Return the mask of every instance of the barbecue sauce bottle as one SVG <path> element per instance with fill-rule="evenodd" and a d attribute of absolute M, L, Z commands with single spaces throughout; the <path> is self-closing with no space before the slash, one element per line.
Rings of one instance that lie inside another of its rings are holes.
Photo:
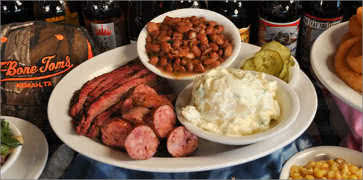
<path fill-rule="evenodd" d="M 231 3 L 231 8 L 229 12 L 228 13 L 227 17 L 236 25 L 239 30 L 242 42 L 249 43 L 250 41 L 250 31 L 251 23 L 248 16 L 248 5 L 246 0 L 233 0 Z"/>
<path fill-rule="evenodd" d="M 259 21 L 258 40 L 258 44 L 261 46 L 268 42 L 275 40 L 286 46 L 290 49 L 292 55 L 294 56 L 296 53 L 298 35 L 299 31 L 300 17 L 299 1 L 291 0 L 289 1 L 266 1 L 262 3 L 259 9 Z"/>
<path fill-rule="evenodd" d="M 102 52 L 109 50 L 128 43 L 128 40 L 126 34 L 126 28 L 124 12 L 120 6 L 120 2 L 109 0 L 105 1 L 85 1 L 82 5 L 82 14 L 84 18 L 85 25 L 88 30 L 94 39 L 97 45 Z"/>
<path fill-rule="evenodd" d="M 65 14 L 66 16 L 65 9 L 65 2 L 61 0 L 57 1 L 49 1 L 44 0 L 36 2 L 34 8 L 35 8 L 34 13 L 39 20 L 43 20 L 47 22 L 58 23 L 64 23 L 65 21 Z"/>
<path fill-rule="evenodd" d="M 128 3 L 127 17 L 128 21 L 128 39 L 129 37 L 131 43 L 136 43 L 139 34 L 142 29 L 146 24 L 148 22 L 159 15 L 165 12 L 166 10 L 166 3 L 168 2 L 162 1 L 141 1 L 129 0 Z"/>
<path fill-rule="evenodd" d="M 339 23 L 343 21 L 343 9 L 340 1 L 321 0 L 319 1 L 307 1 L 303 3 L 304 9 L 304 14 L 302 22 L 301 30 L 299 39 L 298 58 L 300 66 L 305 72 L 310 72 L 310 53 L 311 47 L 316 38 L 324 31 L 330 27 Z"/>

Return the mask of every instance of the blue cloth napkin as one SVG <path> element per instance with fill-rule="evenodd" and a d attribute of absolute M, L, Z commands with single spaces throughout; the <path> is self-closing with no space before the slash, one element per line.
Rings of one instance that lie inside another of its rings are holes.
<path fill-rule="evenodd" d="M 306 132 L 292 143 L 280 149 L 269 155 L 247 163 L 225 168 L 207 171 L 184 173 L 157 173 L 138 171 L 121 168 L 102 163 L 88 158 L 82 155 L 78 154 L 75 158 L 62 177 L 62 178 L 83 179 L 85 178 L 90 179 L 106 179 L 110 178 L 125 179 L 199 179 L 229 179 L 233 178 L 240 179 L 278 179 L 279 175 L 284 163 L 294 154 L 302 150 L 313 146 L 314 141 Z"/>

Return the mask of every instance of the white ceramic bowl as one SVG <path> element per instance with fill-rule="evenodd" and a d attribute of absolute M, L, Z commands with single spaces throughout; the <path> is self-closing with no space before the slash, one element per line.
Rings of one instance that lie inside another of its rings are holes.
<path fill-rule="evenodd" d="M 223 34 L 227 37 L 232 40 L 233 50 L 232 55 L 225 60 L 226 61 L 219 66 L 226 67 L 232 64 L 238 55 L 240 50 L 241 44 L 241 39 L 240 34 L 237 27 L 228 19 L 222 15 L 212 11 L 203 9 L 187 8 L 184 9 L 180 9 L 167 12 L 153 19 L 152 22 L 162 22 L 166 16 L 173 17 L 189 17 L 191 16 L 204 17 L 208 20 L 212 20 L 217 22 L 217 24 L 224 26 L 224 30 Z M 138 55 L 144 65 L 150 70 L 156 74 L 160 76 L 168 79 L 179 80 L 191 80 L 196 76 L 201 74 L 196 74 L 176 77 L 165 73 L 161 71 L 153 65 L 149 63 L 149 58 L 147 54 L 145 49 L 147 33 L 146 26 L 141 31 L 138 38 L 137 43 L 137 49 Z"/>
<path fill-rule="evenodd" d="M 178 95 L 176 103 L 176 109 L 178 120 L 191 132 L 201 138 L 211 141 L 223 144 L 234 145 L 243 145 L 255 143 L 272 137 L 279 134 L 290 126 L 295 121 L 300 110 L 300 106 L 299 99 L 295 91 L 285 82 L 271 75 L 266 74 L 266 79 L 277 81 L 278 87 L 276 96 L 280 106 L 281 112 L 279 119 L 279 123 L 275 126 L 265 131 L 249 135 L 236 137 L 221 135 L 206 131 L 202 129 L 187 121 L 181 113 L 181 109 L 190 103 L 192 92 L 192 87 L 193 83 L 191 83 Z M 259 72 L 249 71 L 255 73 Z"/>
<path fill-rule="evenodd" d="M 335 54 L 341 42 L 341 40 L 344 34 L 349 31 L 349 22 L 345 22 L 333 26 L 328 29 L 321 34 L 314 42 L 312 47 L 310 56 L 311 66 L 316 76 L 320 81 L 332 94 L 340 99 L 345 103 L 349 105 L 359 111 L 363 112 L 363 108 L 362 101 L 363 97 L 362 94 L 354 90 L 349 86 L 339 77 L 336 74 L 334 66 L 334 60 Z"/>
<path fill-rule="evenodd" d="M 343 159 L 357 166 L 363 167 L 363 154 L 360 152 L 350 149 L 342 147 L 336 146 L 317 146 L 319 147 L 315 147 L 307 149 L 298 153 L 297 153 L 288 160 L 284 165 L 280 174 L 280 179 L 288 179 L 289 177 L 290 169 L 292 165 L 297 165 L 301 166 L 306 164 L 310 161 L 326 160 L 331 159 L 338 158 L 338 157 Z"/>
<path fill-rule="evenodd" d="M 292 56 L 294 62 L 295 62 L 294 66 L 291 66 L 290 68 L 290 72 L 289 76 L 288 83 L 291 87 L 296 87 L 297 84 L 299 80 L 300 76 L 301 72 L 300 74 L 300 69 L 299 64 L 295 58 L 295 57 Z M 250 56 L 242 60 L 241 61 L 240 65 L 237 67 L 242 67 L 243 65 L 246 61 L 248 59 L 254 56 L 253 54 L 252 56 Z"/>
<path fill-rule="evenodd" d="M 14 163 L 18 158 L 20 154 L 22 149 L 22 145 L 21 145 L 17 147 L 13 150 L 13 151 L 9 156 L 5 162 L 1 167 L 1 174 L 5 173 Z M 9 127 L 11 131 L 12 131 L 15 136 L 22 136 L 22 135 L 18 128 L 13 124 L 9 121 L 6 122 L 9 122 Z"/>

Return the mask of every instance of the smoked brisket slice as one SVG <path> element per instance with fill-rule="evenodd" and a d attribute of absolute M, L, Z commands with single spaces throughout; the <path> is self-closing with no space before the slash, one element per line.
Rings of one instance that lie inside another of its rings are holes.
<path fill-rule="evenodd" d="M 101 96 L 94 102 L 91 104 L 86 113 L 87 117 L 81 121 L 79 125 L 76 128 L 76 132 L 81 135 L 85 135 L 87 132 L 92 122 L 96 116 L 118 102 L 123 96 L 125 94 L 131 89 L 135 87 L 140 84 L 148 83 L 152 83 L 152 82 L 157 80 L 157 76 L 155 74 L 151 74 L 142 78 L 138 78 L 133 80 L 131 80 L 114 89 L 110 91 L 106 92 Z"/>
<path fill-rule="evenodd" d="M 81 110 L 88 97 L 89 93 L 93 91 L 96 87 L 97 88 L 100 83 L 105 80 L 110 76 L 111 76 L 116 73 L 116 74 L 120 71 L 122 71 L 129 68 L 130 67 L 126 65 L 121 67 L 120 67 L 108 73 L 103 74 L 94 78 L 95 79 L 90 80 L 85 84 L 84 84 L 79 93 L 78 99 L 77 100 L 70 109 L 70 110 L 69 114 L 73 117 L 76 117 L 77 115 Z"/>

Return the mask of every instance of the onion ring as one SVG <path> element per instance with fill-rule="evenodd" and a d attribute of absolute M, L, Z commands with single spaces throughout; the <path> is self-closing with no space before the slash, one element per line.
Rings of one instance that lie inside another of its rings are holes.
<path fill-rule="evenodd" d="M 345 60 L 345 56 L 346 57 L 348 52 L 353 45 L 357 42 L 361 41 L 362 37 L 360 36 L 358 37 L 354 37 L 345 41 L 346 42 L 341 43 L 339 47 L 335 56 L 334 66 L 337 74 L 344 82 L 352 88 L 357 91 L 362 92 L 362 75 L 351 70 L 348 66 Z"/>
<path fill-rule="evenodd" d="M 346 61 L 350 68 L 354 71 L 358 73 L 362 74 L 362 41 L 359 41 L 355 43 L 349 51 L 347 56 Z"/>
<path fill-rule="evenodd" d="M 359 9 L 358 7 L 356 11 L 357 17 L 357 19 L 360 25 L 362 25 L 362 9 L 363 7 L 359 7 Z"/>
<path fill-rule="evenodd" d="M 354 35 L 355 36 L 362 36 L 362 28 L 358 21 L 357 15 L 355 15 L 351 17 L 349 23 L 349 29 L 350 33 Z"/>

